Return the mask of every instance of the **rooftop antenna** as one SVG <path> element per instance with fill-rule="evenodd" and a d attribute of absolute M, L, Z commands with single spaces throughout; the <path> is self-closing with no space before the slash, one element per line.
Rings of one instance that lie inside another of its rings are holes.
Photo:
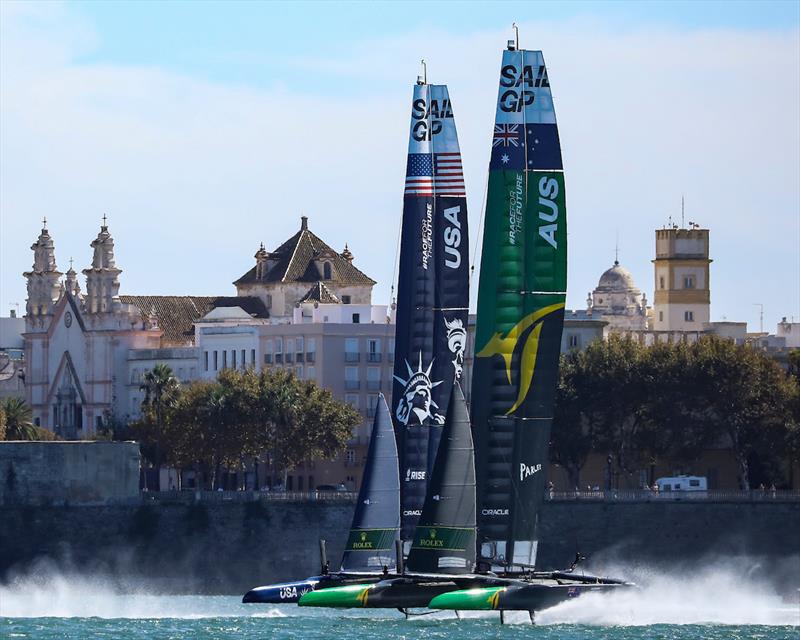
<path fill-rule="evenodd" d="M 420 62 L 421 66 L 421 73 L 422 74 L 418 75 L 417 82 L 418 85 L 422 85 L 427 84 L 427 66 L 425 60 L 422 58 Z"/>
<path fill-rule="evenodd" d="M 760 307 L 760 324 L 759 333 L 763 333 L 763 325 L 764 311 L 764 307 L 763 303 L 753 303 L 754 306 L 756 306 Z"/>
<path fill-rule="evenodd" d="M 618 256 L 619 258 L 619 232 L 617 228 L 616 232 L 615 251 L 615 265 L 616 267 L 619 263 Z"/>
<path fill-rule="evenodd" d="M 685 200 L 683 195 L 682 193 L 681 202 L 681 228 L 685 228 L 684 217 L 685 219 Z"/>
<path fill-rule="evenodd" d="M 519 49 L 519 29 L 515 21 L 512 26 L 515 32 L 515 40 L 508 40 L 507 46 L 508 50 L 513 51 Z"/>

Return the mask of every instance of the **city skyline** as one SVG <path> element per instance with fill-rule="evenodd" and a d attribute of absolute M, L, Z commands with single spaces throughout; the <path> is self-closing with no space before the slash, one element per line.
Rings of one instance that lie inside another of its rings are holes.
<path fill-rule="evenodd" d="M 260 241 L 270 248 L 297 229 L 302 214 L 316 232 L 340 252 L 347 241 L 361 270 L 377 280 L 374 302 L 388 303 L 402 200 L 410 92 L 422 56 L 428 60 L 429 81 L 448 83 L 459 128 L 470 211 L 470 264 L 476 264 L 499 54 L 517 18 L 523 47 L 541 48 L 553 72 L 569 191 L 570 231 L 569 308 L 584 308 L 586 294 L 613 262 L 618 241 L 620 261 L 652 300 L 655 229 L 681 219 L 681 197 L 686 196 L 686 225 L 694 221 L 711 230 L 712 320 L 747 320 L 751 331 L 758 329 L 761 303 L 766 331 L 784 316 L 800 318 L 800 161 L 798 16 L 779 2 L 759 12 L 742 3 L 718 17 L 705 3 L 693 13 L 686 4 L 641 6 L 574 3 L 567 11 L 543 2 L 537 14 L 548 22 L 526 22 L 524 5 L 502 5 L 491 16 L 469 4 L 453 23 L 444 20 L 445 6 L 435 4 L 426 21 L 412 13 L 394 19 L 393 5 L 383 27 L 368 6 L 345 5 L 339 18 L 323 5 L 307 5 L 320 15 L 307 26 L 290 5 L 208 5 L 191 17 L 176 4 L 149 11 L 136 4 L 73 3 L 40 5 L 3 4 L 0 98 L 0 314 L 26 299 L 22 272 L 31 266 L 30 248 L 46 215 L 62 272 L 73 257 L 78 271 L 90 263 L 90 244 L 105 213 L 116 240 L 123 294 L 230 294 L 234 278 L 251 266 Z M 336 23 L 360 15 L 346 44 L 337 42 Z M 271 45 L 257 43 L 258 25 L 281 36 Z"/>

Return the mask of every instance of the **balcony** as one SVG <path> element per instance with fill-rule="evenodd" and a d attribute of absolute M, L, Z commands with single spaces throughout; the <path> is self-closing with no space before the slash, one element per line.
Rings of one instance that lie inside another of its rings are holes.
<path fill-rule="evenodd" d="M 353 390 L 357 390 L 360 389 L 360 381 L 358 380 L 345 380 L 345 389 L 349 391 Z"/>
<path fill-rule="evenodd" d="M 379 391 L 381 387 L 381 381 L 379 380 L 368 380 L 366 384 L 367 386 L 367 390 L 372 391 Z"/>
<path fill-rule="evenodd" d="M 377 363 L 382 361 L 382 357 L 380 353 L 371 352 L 367 354 L 367 362 L 373 363 Z"/>
<path fill-rule="evenodd" d="M 306 352 L 305 357 L 306 362 L 309 363 L 314 363 L 316 358 L 315 357 L 315 352 Z"/>
<path fill-rule="evenodd" d="M 345 361 L 348 362 L 359 362 L 360 360 L 360 353 L 356 352 L 345 352 Z"/>

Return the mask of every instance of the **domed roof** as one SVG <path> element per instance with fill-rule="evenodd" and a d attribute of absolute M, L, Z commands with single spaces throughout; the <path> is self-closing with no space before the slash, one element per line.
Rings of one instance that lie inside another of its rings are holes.
<path fill-rule="evenodd" d="M 602 274 L 599 281 L 598 289 L 610 291 L 627 291 L 636 289 L 632 274 L 627 270 L 619 265 L 619 261 L 615 261 L 613 266 Z"/>

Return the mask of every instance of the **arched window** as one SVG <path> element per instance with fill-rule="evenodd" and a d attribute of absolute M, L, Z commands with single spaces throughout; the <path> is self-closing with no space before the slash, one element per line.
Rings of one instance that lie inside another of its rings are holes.
<path fill-rule="evenodd" d="M 323 264 L 323 279 L 326 280 L 330 280 L 331 278 L 331 265 L 328 261 Z"/>

